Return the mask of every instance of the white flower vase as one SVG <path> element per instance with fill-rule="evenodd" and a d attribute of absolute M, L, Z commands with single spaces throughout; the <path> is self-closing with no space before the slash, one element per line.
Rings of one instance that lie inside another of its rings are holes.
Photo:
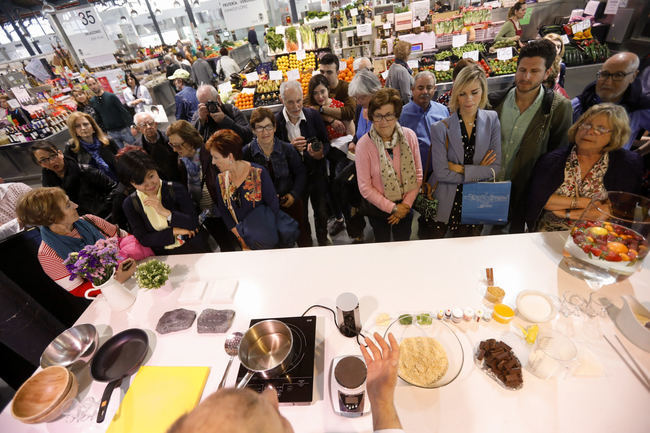
<path fill-rule="evenodd" d="M 105 282 L 88 290 L 84 296 L 88 299 L 94 299 L 94 297 L 88 295 L 89 292 L 100 289 L 110 308 L 115 311 L 122 311 L 130 307 L 135 301 L 136 297 L 137 296 L 127 289 L 119 282 L 113 278 L 115 271 L 113 270 L 109 279 Z"/>

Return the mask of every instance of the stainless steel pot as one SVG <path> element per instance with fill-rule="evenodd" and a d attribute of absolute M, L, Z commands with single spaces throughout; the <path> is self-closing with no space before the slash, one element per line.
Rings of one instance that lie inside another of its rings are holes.
<path fill-rule="evenodd" d="M 248 371 L 236 387 L 240 388 L 245 387 L 254 374 L 258 374 L 267 379 L 284 372 L 292 359 L 293 351 L 293 336 L 288 326 L 283 322 L 276 320 L 266 320 L 257 323 L 247 330 L 242 339 L 239 347 L 238 356 L 241 363 Z"/>

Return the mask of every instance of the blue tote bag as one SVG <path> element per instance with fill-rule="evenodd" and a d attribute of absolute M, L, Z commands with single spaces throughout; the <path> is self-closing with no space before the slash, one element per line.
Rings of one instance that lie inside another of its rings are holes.
<path fill-rule="evenodd" d="M 505 181 L 499 182 L 494 181 L 490 182 L 482 182 L 463 184 L 462 209 L 461 224 L 482 224 L 503 225 L 508 223 L 509 204 L 511 189 L 511 181 Z"/>

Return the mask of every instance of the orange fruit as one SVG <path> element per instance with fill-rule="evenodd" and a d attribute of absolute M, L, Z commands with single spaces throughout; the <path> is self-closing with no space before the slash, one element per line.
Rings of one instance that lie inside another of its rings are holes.
<path fill-rule="evenodd" d="M 624 254 L 628 252 L 628 248 L 623 243 L 617 242 L 608 242 L 607 245 L 607 249 L 612 252 L 614 252 L 618 254 Z"/>

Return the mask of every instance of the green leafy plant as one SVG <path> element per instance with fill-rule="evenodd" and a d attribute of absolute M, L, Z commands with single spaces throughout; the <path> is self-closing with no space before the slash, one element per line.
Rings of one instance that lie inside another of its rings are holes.
<path fill-rule="evenodd" d="M 138 265 L 136 269 L 135 276 L 138 284 L 141 288 L 148 289 L 156 289 L 162 287 L 168 279 L 171 270 L 170 266 L 155 259 L 153 259 L 145 263 Z"/>

